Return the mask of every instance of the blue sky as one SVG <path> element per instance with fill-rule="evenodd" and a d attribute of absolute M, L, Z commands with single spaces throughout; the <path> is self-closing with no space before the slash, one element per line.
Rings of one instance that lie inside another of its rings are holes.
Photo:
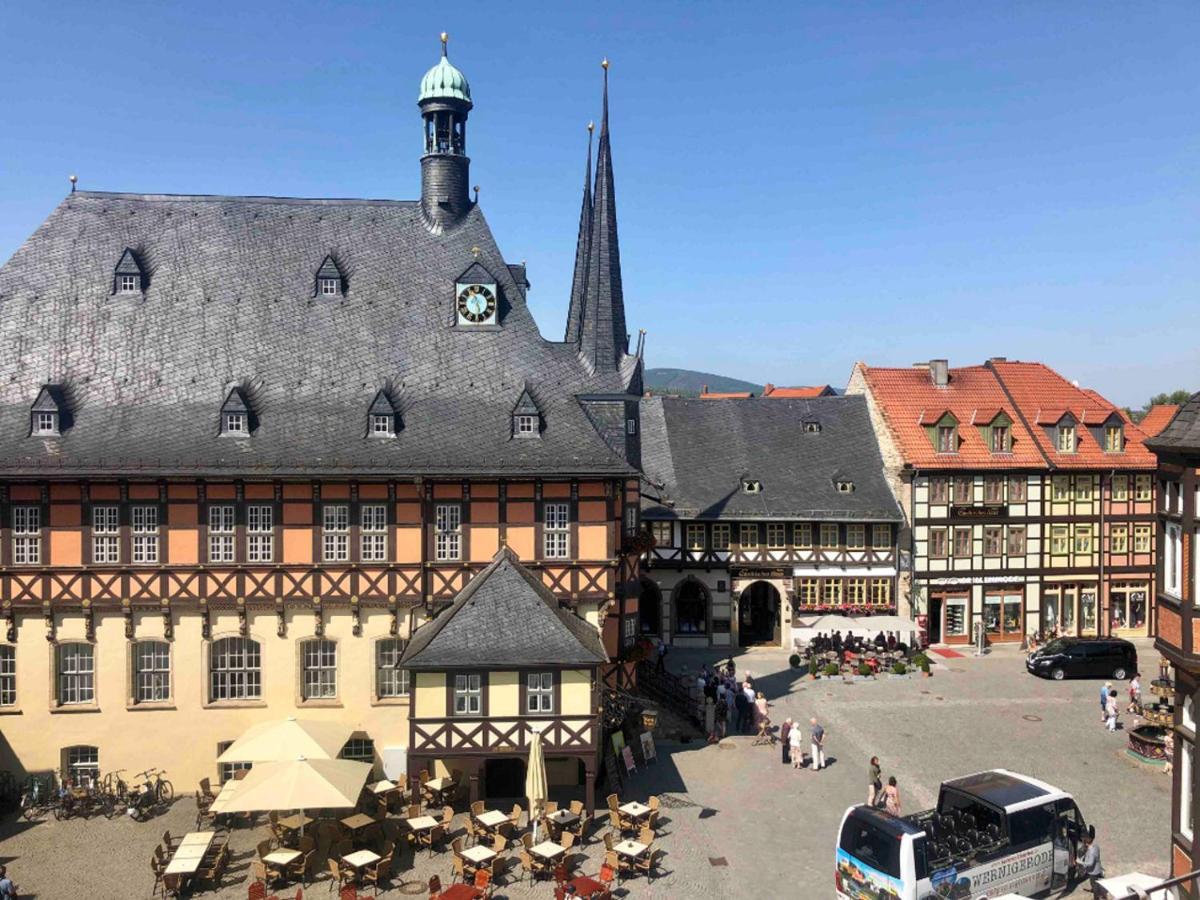
<path fill-rule="evenodd" d="M 512 261 L 528 259 L 534 311 L 546 337 L 561 339 L 576 231 L 587 121 L 600 113 L 600 57 L 611 57 L 613 142 L 628 322 L 648 330 L 648 365 L 702 369 L 761 382 L 844 384 L 854 360 L 897 366 L 936 356 L 967 365 L 994 355 L 1042 360 L 1123 404 L 1139 405 L 1156 391 L 1200 387 L 1195 327 L 1200 281 L 1200 5 L 1194 2 L 650 3 L 456 3 L 106 3 L 4 4 L 0 20 L 6 38 L 0 80 L 6 123 L 0 135 L 0 258 L 7 258 L 60 200 L 74 171 L 85 189 L 125 191 L 415 198 L 419 193 L 417 83 L 438 55 L 438 31 L 451 32 L 451 58 L 470 78 L 476 106 L 469 131 L 473 181 L 501 246 Z"/>

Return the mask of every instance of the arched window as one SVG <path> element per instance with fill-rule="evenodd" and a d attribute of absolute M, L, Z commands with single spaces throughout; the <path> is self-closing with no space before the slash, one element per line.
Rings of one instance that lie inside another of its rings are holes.
<path fill-rule="evenodd" d="M 210 702 L 262 699 L 261 649 L 259 643 L 251 638 L 229 637 L 214 641 L 210 648 Z"/>
<path fill-rule="evenodd" d="M 708 630 L 708 609 L 709 601 L 708 592 L 700 582 L 694 579 L 688 579 L 676 589 L 674 598 L 676 633 L 682 635 L 695 635 L 706 634 Z"/>
<path fill-rule="evenodd" d="M 133 699 L 135 703 L 163 702 L 171 700 L 170 653 L 170 646 L 166 641 L 144 640 L 136 642 L 133 649 Z"/>
<path fill-rule="evenodd" d="M 336 699 L 337 695 L 337 643 L 331 640 L 319 639 L 311 639 L 302 642 L 300 646 L 301 656 L 302 700 Z"/>
<path fill-rule="evenodd" d="M 75 785 L 89 787 L 94 785 L 99 775 L 99 756 L 97 746 L 79 745 L 66 748 L 62 751 L 62 768 Z"/>

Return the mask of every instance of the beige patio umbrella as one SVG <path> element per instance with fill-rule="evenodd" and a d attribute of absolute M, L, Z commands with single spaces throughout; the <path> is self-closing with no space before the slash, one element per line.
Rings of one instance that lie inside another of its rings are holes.
<path fill-rule="evenodd" d="M 533 842 L 537 843 L 538 837 L 537 833 L 538 823 L 544 810 L 548 792 L 548 782 L 541 736 L 540 732 L 533 732 L 528 760 L 525 788 L 530 810 L 530 819 L 533 826 Z"/>
<path fill-rule="evenodd" d="M 345 809 L 354 807 L 372 768 L 369 763 L 338 759 L 308 759 L 301 756 L 289 761 L 275 761 L 256 764 L 240 782 L 238 789 L 225 807 L 224 812 L 253 812 L 316 809 Z"/>
<path fill-rule="evenodd" d="M 260 723 L 251 727 L 218 756 L 217 763 L 249 762 L 255 763 L 297 759 L 302 756 L 309 760 L 336 758 L 353 732 L 353 728 L 345 722 L 306 720 L 290 717 L 286 719 Z"/>

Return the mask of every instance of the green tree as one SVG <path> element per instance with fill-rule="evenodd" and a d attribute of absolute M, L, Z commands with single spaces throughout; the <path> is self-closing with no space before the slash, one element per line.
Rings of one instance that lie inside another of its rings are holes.
<path fill-rule="evenodd" d="M 1174 391 L 1169 394 L 1165 393 L 1161 393 L 1153 396 L 1147 405 L 1147 410 L 1150 406 L 1167 404 L 1182 405 L 1188 402 L 1191 395 L 1189 391 L 1180 389 Z"/>

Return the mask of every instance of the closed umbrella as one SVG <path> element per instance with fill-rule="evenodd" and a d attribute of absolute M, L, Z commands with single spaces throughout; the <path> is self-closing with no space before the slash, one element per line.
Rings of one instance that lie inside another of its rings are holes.
<path fill-rule="evenodd" d="M 250 812 L 317 809 L 342 809 L 354 807 L 372 768 L 368 763 L 338 759 L 307 759 L 302 756 L 289 761 L 266 762 L 255 765 L 241 781 L 237 791 L 225 808 L 224 812 Z"/>
<path fill-rule="evenodd" d="M 537 824 L 544 810 L 548 791 L 547 778 L 541 734 L 536 731 L 532 737 L 527 765 L 525 789 L 530 809 L 530 817 L 533 824 L 533 842 L 537 843 Z"/>
<path fill-rule="evenodd" d="M 218 757 L 218 763 L 246 762 L 255 763 L 297 759 L 302 756 L 310 760 L 336 758 L 353 732 L 353 728 L 344 722 L 305 720 L 290 717 L 283 720 L 264 722 L 250 728 Z"/>

